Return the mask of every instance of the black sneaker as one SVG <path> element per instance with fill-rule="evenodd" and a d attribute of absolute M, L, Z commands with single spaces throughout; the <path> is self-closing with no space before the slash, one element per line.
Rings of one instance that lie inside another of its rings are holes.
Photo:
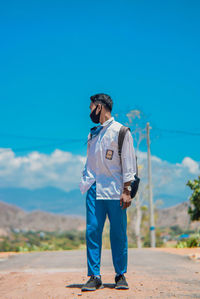
<path fill-rule="evenodd" d="M 84 291 L 96 291 L 94 290 L 99 289 L 103 288 L 103 284 L 102 283 L 101 278 L 95 277 L 93 274 L 88 281 L 87 281 L 85 285 L 84 284 L 81 290 Z"/>
<path fill-rule="evenodd" d="M 125 277 L 123 274 L 119 274 L 121 275 L 117 275 L 115 278 L 116 286 L 115 284 L 115 289 L 129 289 L 129 287 Z"/>

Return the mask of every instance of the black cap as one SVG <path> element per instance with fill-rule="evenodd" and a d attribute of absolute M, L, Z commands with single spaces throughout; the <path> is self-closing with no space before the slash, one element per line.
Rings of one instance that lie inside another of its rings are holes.
<path fill-rule="evenodd" d="M 100 103 L 107 107 L 110 111 L 111 112 L 112 110 L 113 102 L 110 96 L 106 94 L 100 93 L 98 94 L 96 94 L 90 97 L 91 101 L 94 103 Z"/>

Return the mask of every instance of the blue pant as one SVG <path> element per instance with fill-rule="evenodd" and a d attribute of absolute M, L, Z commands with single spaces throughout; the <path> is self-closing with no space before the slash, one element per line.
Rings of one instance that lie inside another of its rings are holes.
<path fill-rule="evenodd" d="M 122 210 L 120 204 L 120 200 L 96 200 L 96 184 L 95 182 L 87 192 L 86 201 L 87 224 L 86 231 L 87 257 L 88 271 L 88 276 L 95 275 L 100 275 L 101 248 L 102 246 L 102 234 L 104 225 L 106 218 L 107 214 L 110 222 L 110 238 L 112 253 L 112 257 L 115 270 L 116 274 L 124 274 L 127 270 L 127 236 L 126 232 L 127 226 L 127 222 L 126 209 Z"/>

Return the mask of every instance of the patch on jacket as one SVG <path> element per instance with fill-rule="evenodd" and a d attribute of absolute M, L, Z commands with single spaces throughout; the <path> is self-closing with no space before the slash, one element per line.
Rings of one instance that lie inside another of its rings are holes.
<path fill-rule="evenodd" d="M 113 150 L 109 150 L 109 148 L 106 152 L 106 157 L 105 155 L 106 159 L 112 160 L 114 151 Z"/>

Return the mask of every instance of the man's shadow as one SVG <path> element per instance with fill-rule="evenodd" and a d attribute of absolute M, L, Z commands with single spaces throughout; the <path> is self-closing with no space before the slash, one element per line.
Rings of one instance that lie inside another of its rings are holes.
<path fill-rule="evenodd" d="M 71 285 L 66 285 L 66 288 L 76 288 L 81 289 L 82 288 L 84 284 L 69 284 Z M 103 284 L 104 289 L 105 288 L 114 289 L 115 288 L 115 284 L 112 284 L 107 283 Z"/>

